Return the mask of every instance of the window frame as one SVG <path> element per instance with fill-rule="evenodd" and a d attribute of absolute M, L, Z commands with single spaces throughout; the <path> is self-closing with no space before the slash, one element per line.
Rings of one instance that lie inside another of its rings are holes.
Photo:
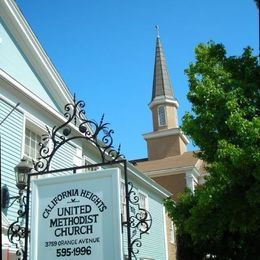
<path fill-rule="evenodd" d="M 157 108 L 158 122 L 158 126 L 160 127 L 167 126 L 166 110 L 166 107 L 163 105 L 159 105 Z"/>
<path fill-rule="evenodd" d="M 25 127 L 24 138 L 24 149 L 23 154 L 27 159 L 37 161 L 40 155 L 40 147 L 39 143 L 40 143 L 42 139 L 40 134 L 39 134 L 28 126 Z"/>
<path fill-rule="evenodd" d="M 145 210 L 149 210 L 148 196 L 147 193 L 143 192 L 142 190 L 138 190 L 139 202 L 139 207 L 145 209 Z M 140 201 L 140 195 L 143 196 L 144 196 L 144 203 L 145 203 L 144 207 L 141 207 L 140 204 L 141 199 Z"/>
<path fill-rule="evenodd" d="M 139 203 L 139 208 L 141 209 L 145 209 L 143 210 L 149 211 L 149 198 L 148 194 L 143 191 L 139 189 L 138 191 Z M 140 204 L 141 198 L 140 200 L 140 195 L 143 196 L 144 196 L 144 204 L 145 204 L 143 208 Z M 142 226 L 140 227 L 141 231 L 144 231 L 146 228 L 146 226 L 142 228 Z M 139 212 L 142 217 L 142 211 L 140 210 Z M 148 232 L 149 234 L 149 231 Z"/>
<path fill-rule="evenodd" d="M 91 159 L 86 155 L 83 155 L 82 158 L 82 166 L 83 166 L 86 165 L 84 166 L 95 164 L 97 163 Z M 82 169 L 82 173 L 88 173 L 95 172 L 102 169 L 101 166 L 92 166 L 94 167 L 84 168 Z M 85 163 L 87 162 L 88 164 Z"/>
<path fill-rule="evenodd" d="M 22 146 L 21 153 L 22 158 L 25 158 L 33 163 L 34 161 L 37 162 L 39 161 L 40 155 L 40 148 L 41 148 L 39 144 L 41 142 L 43 142 L 43 135 L 46 134 L 46 130 L 43 126 L 41 122 L 31 119 L 33 118 L 24 117 L 23 132 Z M 34 134 L 39 137 L 38 142 L 36 139 L 35 143 L 38 150 L 37 151 L 36 157 L 34 157 L 34 158 L 27 154 L 26 149 L 26 136 L 27 138 L 26 131 L 27 129 Z M 49 176 L 49 174 L 45 175 L 38 175 L 31 177 L 32 179 L 45 178 Z M 50 142 L 47 144 L 49 147 Z M 31 170 L 34 171 L 34 170 L 35 169 Z"/>

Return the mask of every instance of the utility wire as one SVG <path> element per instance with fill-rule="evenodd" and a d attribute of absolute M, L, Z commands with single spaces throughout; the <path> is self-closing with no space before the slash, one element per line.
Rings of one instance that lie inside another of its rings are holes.
<path fill-rule="evenodd" d="M 20 104 L 21 103 L 17 103 L 15 107 L 13 107 L 13 108 L 6 116 L 0 123 L 0 127 L 3 123 L 13 112 Z"/>

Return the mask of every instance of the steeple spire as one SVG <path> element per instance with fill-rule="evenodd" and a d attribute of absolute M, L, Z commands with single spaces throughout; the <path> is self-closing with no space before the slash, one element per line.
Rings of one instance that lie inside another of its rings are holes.
<path fill-rule="evenodd" d="M 156 97 L 160 97 L 162 96 L 166 98 L 174 99 L 173 93 L 170 81 L 169 75 L 167 70 L 166 61 L 163 53 L 162 46 L 160 40 L 159 29 L 158 25 L 156 26 L 157 34 L 156 40 L 155 59 L 154 67 L 153 84 L 152 97 L 151 101 L 153 101 Z"/>
<path fill-rule="evenodd" d="M 170 81 L 170 78 L 167 70 L 166 61 L 163 52 L 159 34 L 159 28 L 157 24 L 156 28 L 157 32 L 156 42 L 155 57 L 154 70 L 152 92 L 152 97 L 149 106 L 152 111 L 153 115 L 153 123 L 154 131 L 165 129 L 178 128 L 177 109 L 179 105 L 177 101 L 174 96 Z"/>
<path fill-rule="evenodd" d="M 165 58 L 163 54 L 161 42 L 160 43 L 159 27 L 156 25 L 157 35 L 156 40 L 155 59 L 153 81 L 152 98 L 149 106 L 152 112 L 153 126 L 153 132 L 144 135 L 145 140 L 147 141 L 148 155 L 149 160 L 155 160 L 177 155 L 179 155 L 186 151 L 186 145 L 188 141 L 184 134 L 181 131 L 178 125 L 178 121 L 177 110 L 179 105 L 173 94 L 169 76 L 167 69 Z"/>

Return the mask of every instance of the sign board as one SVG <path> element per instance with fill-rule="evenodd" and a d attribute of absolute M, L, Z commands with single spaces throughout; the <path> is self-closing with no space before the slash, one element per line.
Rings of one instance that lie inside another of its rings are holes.
<path fill-rule="evenodd" d="M 56 259 L 73 260 L 101 260 L 105 259 L 122 260 L 122 243 L 121 226 L 120 203 L 120 173 L 119 169 L 109 169 L 87 174 L 86 173 L 37 179 L 32 181 L 32 204 L 31 227 L 31 241 L 30 249 L 31 259 L 38 260 L 52 260 Z"/>

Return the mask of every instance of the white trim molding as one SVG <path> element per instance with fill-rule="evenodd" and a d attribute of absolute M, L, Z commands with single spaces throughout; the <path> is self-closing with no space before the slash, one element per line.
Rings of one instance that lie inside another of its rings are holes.
<path fill-rule="evenodd" d="M 160 97 L 156 97 L 152 100 L 153 101 L 149 103 L 149 107 L 151 110 L 154 106 L 162 104 L 168 105 L 167 104 L 175 106 L 177 109 L 179 106 L 179 104 L 177 100 L 172 98 L 171 96 L 158 96 Z"/>
<path fill-rule="evenodd" d="M 189 141 L 188 139 L 180 129 L 181 128 L 173 128 L 169 129 L 159 131 L 153 132 L 152 132 L 145 134 L 143 134 L 143 136 L 145 140 L 152 139 L 156 138 L 169 136 L 174 135 L 179 135 L 179 137 L 183 140 L 186 145 L 187 143 L 188 145 Z"/>
<path fill-rule="evenodd" d="M 167 218 L 166 209 L 164 205 L 163 210 L 163 218 L 164 234 L 164 239 L 166 255 L 166 260 L 168 260 L 169 259 L 168 254 L 169 254 L 168 243 L 168 236 L 167 227 L 168 229 L 166 219 Z"/>
<path fill-rule="evenodd" d="M 186 166 L 184 167 L 179 167 L 155 170 L 147 171 L 142 171 L 146 174 L 145 175 L 151 178 L 156 177 L 160 177 L 174 175 L 190 172 L 194 172 L 196 173 L 195 176 L 200 177 L 198 169 L 194 166 Z"/>

